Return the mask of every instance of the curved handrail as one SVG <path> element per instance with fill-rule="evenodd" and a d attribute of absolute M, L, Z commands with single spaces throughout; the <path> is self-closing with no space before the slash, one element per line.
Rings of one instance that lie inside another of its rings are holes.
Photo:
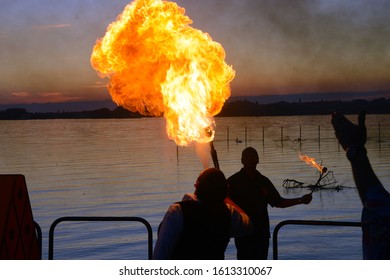
<path fill-rule="evenodd" d="M 102 221 L 106 222 L 107 221 L 114 222 L 119 221 L 135 221 L 144 224 L 147 229 L 148 233 L 148 258 L 150 259 L 152 258 L 153 236 L 152 229 L 149 222 L 143 218 L 137 217 L 121 217 L 111 216 L 107 217 L 93 216 L 85 217 L 87 216 L 68 216 L 66 217 L 62 217 L 55 220 L 52 224 L 49 231 L 49 246 L 48 259 L 53 261 L 54 247 L 54 232 L 55 228 L 59 223 L 67 221 L 85 222 Z"/>
<path fill-rule="evenodd" d="M 278 259 L 278 251 L 277 238 L 280 228 L 286 225 L 305 225 L 326 226 L 344 226 L 357 227 L 361 227 L 361 222 L 354 222 L 332 221 L 328 221 L 308 220 L 285 220 L 276 225 L 276 226 L 273 232 L 273 259 L 276 260 Z"/>
<path fill-rule="evenodd" d="M 34 226 L 36 233 L 38 243 L 39 255 L 39 259 L 42 259 L 42 231 L 40 225 L 35 221 L 33 221 Z"/>

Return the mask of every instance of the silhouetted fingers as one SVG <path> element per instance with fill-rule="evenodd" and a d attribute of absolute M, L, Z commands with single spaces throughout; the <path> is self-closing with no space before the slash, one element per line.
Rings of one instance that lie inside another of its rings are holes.
<path fill-rule="evenodd" d="M 350 143 L 350 136 L 353 132 L 353 127 L 354 125 L 347 119 L 346 119 L 344 115 L 336 113 L 332 113 L 332 125 L 333 125 L 336 137 L 343 148 L 345 150 L 349 147 Z"/>
<path fill-rule="evenodd" d="M 349 121 L 346 119 L 344 115 L 336 113 L 333 113 L 332 116 L 331 122 L 335 130 L 338 131 L 348 125 Z"/>
<path fill-rule="evenodd" d="M 363 111 L 359 113 L 358 120 L 358 124 L 360 132 L 360 141 L 362 141 L 362 143 L 359 143 L 364 145 L 366 141 L 367 135 L 367 133 L 365 123 L 365 118 L 366 114 L 365 111 Z"/>
<path fill-rule="evenodd" d="M 359 127 L 365 128 L 363 127 L 365 127 L 365 123 L 366 115 L 365 111 L 363 111 L 359 113 L 358 119 L 358 123 Z"/>

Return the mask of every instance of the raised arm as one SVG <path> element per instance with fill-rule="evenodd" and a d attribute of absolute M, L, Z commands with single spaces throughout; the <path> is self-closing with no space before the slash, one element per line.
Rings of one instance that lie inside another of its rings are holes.
<path fill-rule="evenodd" d="M 359 195 L 363 203 L 366 201 L 366 193 L 369 187 L 383 187 L 373 170 L 368 158 L 365 146 L 366 140 L 365 112 L 361 112 L 358 117 L 358 124 L 356 125 L 347 119 L 343 114 L 333 113 L 331 121 L 335 131 L 336 136 L 342 148 L 346 151 L 346 155 L 351 164 L 354 180 L 359 193 Z"/>

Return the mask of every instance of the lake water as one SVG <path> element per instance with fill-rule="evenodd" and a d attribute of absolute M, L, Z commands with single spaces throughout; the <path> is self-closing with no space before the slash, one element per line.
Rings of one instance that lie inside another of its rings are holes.
<path fill-rule="evenodd" d="M 43 258 L 48 259 L 48 237 L 50 225 L 58 218 L 66 216 L 133 216 L 145 218 L 152 225 L 154 243 L 157 237 L 156 229 L 169 205 L 181 199 L 184 193 L 193 192 L 193 184 L 203 166 L 196 146 L 178 147 L 166 137 L 165 120 L 161 118 L 82 120 L 46 120 L 0 121 L 0 169 L 2 174 L 24 174 L 27 182 L 34 218 L 43 230 Z M 284 179 L 293 179 L 308 185 L 317 182 L 318 172 L 300 160 L 298 156 L 299 151 L 315 159 L 332 171 L 337 184 L 346 188 L 315 191 L 311 205 L 300 205 L 286 209 L 269 208 L 272 230 L 280 221 L 292 219 L 359 222 L 361 213 L 361 206 L 351 173 L 350 166 L 336 140 L 330 122 L 330 116 L 301 116 L 295 117 L 262 117 L 216 118 L 216 136 L 214 144 L 218 154 L 220 167 L 228 177 L 241 168 L 240 158 L 242 149 L 250 145 L 257 149 L 260 157 L 259 170 L 270 179 L 284 197 L 291 198 L 308 193 L 308 189 L 287 190 L 282 186 Z M 147 259 L 147 235 L 144 225 L 132 222 L 65 222 L 58 225 L 55 232 L 54 259 Z M 361 228 L 340 227 L 296 226 L 289 225 L 282 228 L 278 236 L 279 259 L 361 259 Z M 388 190 L 390 185 L 390 123 L 386 115 L 367 115 L 368 133 L 367 149 L 372 164 L 378 176 Z M 232 241 L 226 252 L 226 259 L 235 259 L 235 249 Z M 269 253 L 272 260 L 272 239 Z M 212 167 L 212 161 L 208 158 L 208 164 Z M 352 121 L 356 121 L 356 116 L 351 116 Z"/>

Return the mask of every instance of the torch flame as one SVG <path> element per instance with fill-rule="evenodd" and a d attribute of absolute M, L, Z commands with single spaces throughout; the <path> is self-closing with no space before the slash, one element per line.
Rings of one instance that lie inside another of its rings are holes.
<path fill-rule="evenodd" d="M 236 74 L 230 65 L 225 64 L 225 51 L 219 43 L 213 41 L 209 35 L 189 26 L 193 21 L 185 15 L 185 10 L 175 3 L 161 0 L 135 0 L 125 8 L 115 21 L 108 26 L 105 36 L 96 42 L 91 57 L 91 64 L 102 78 L 109 77 L 108 89 L 114 102 L 118 105 L 134 112 L 138 112 L 147 116 L 164 116 L 166 120 L 166 129 L 169 138 L 174 140 L 179 145 L 187 145 L 191 142 L 207 143 L 213 140 L 215 123 L 213 117 L 220 112 L 224 103 L 230 96 L 230 83 Z"/>
<path fill-rule="evenodd" d="M 316 168 L 322 173 L 326 172 L 326 168 L 322 166 L 315 161 L 315 158 L 312 158 L 308 156 L 300 154 L 299 157 L 302 161 L 304 161 L 309 165 Z"/>

